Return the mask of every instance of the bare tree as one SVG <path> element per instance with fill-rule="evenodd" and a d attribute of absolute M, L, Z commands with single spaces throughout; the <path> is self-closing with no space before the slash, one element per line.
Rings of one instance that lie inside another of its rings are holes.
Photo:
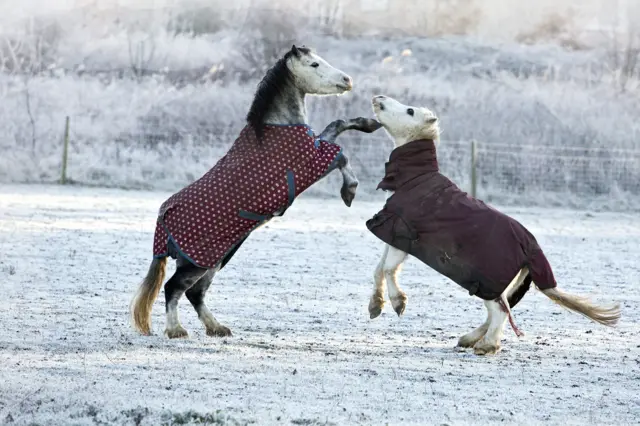
<path fill-rule="evenodd" d="M 616 0 L 611 4 L 615 11 L 614 21 L 611 26 L 606 32 L 606 36 L 608 40 L 608 53 L 616 84 L 622 92 L 626 91 L 630 81 L 640 79 L 640 6 L 627 4 L 623 6 Z"/>
<path fill-rule="evenodd" d="M 313 8 L 311 15 L 312 25 L 318 28 L 327 35 L 342 36 L 343 32 L 343 19 L 344 15 L 343 4 L 343 0 L 325 0 L 318 2 L 313 2 L 309 5 Z"/>

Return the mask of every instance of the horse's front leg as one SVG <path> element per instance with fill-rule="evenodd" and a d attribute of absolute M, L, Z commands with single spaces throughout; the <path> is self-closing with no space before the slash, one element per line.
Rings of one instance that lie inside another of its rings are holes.
<path fill-rule="evenodd" d="M 388 288 L 388 295 L 395 312 L 400 316 L 404 313 L 407 301 L 407 297 L 404 291 L 403 292 L 398 283 L 398 276 L 408 255 L 407 253 L 394 247 L 390 246 L 383 265 L 383 272 L 385 276 Z"/>
<path fill-rule="evenodd" d="M 346 205 L 350 207 L 354 198 L 355 198 L 357 187 L 359 183 L 357 177 L 352 169 L 347 157 L 343 153 L 338 160 L 338 167 L 342 175 L 343 179 L 343 183 L 340 191 L 341 197 Z"/>
<path fill-rule="evenodd" d="M 383 126 L 377 121 L 373 119 L 360 117 L 346 121 L 344 120 L 336 120 L 329 124 L 321 134 L 320 133 L 319 139 L 332 143 L 334 143 L 338 136 L 343 132 L 347 130 L 356 130 L 367 133 L 372 133 Z"/>
<path fill-rule="evenodd" d="M 385 303 L 386 281 L 384 270 L 384 266 L 388 252 L 390 246 L 386 245 L 382 256 L 374 272 L 374 290 L 370 300 L 368 308 L 371 319 L 378 317 L 381 313 Z"/>
<path fill-rule="evenodd" d="M 343 132 L 347 130 L 356 130 L 367 133 L 371 133 L 381 127 L 380 123 L 373 119 L 358 117 L 360 118 L 351 119 L 347 121 L 343 120 L 337 120 L 329 124 L 320 135 L 319 139 L 332 143 L 334 143 L 338 136 Z M 342 153 L 338 159 L 336 165 L 326 172 L 330 173 L 333 169 L 338 168 L 342 174 L 343 182 L 340 193 L 345 204 L 350 207 L 355 196 L 358 184 L 358 180 L 351 166 L 347 157 Z"/>

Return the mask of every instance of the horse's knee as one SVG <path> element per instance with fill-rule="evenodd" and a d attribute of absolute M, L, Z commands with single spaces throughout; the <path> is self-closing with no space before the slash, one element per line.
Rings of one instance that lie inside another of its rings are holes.
<path fill-rule="evenodd" d="M 386 276 L 393 276 L 396 274 L 398 267 L 399 266 L 394 264 L 390 265 L 386 265 L 386 263 L 382 269 L 382 273 Z"/>

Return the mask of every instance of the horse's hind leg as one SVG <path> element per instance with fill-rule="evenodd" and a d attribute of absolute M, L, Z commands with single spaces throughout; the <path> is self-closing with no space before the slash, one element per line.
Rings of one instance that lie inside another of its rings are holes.
<path fill-rule="evenodd" d="M 487 332 L 491 321 L 491 310 L 488 310 L 487 314 L 487 318 L 482 325 L 471 332 L 460 337 L 457 346 L 463 348 L 468 348 L 473 347 L 476 343 L 482 339 Z"/>
<path fill-rule="evenodd" d="M 474 346 L 474 354 L 481 355 L 493 354 L 499 351 L 500 347 L 500 341 L 503 334 L 504 326 L 507 320 L 508 316 L 506 312 L 504 312 L 499 303 L 494 300 L 485 300 L 485 305 L 488 311 L 489 323 L 486 333 Z"/>
<path fill-rule="evenodd" d="M 500 340 L 502 336 L 505 322 L 509 318 L 512 322 L 512 326 L 517 335 L 521 335 L 513 321 L 509 307 L 509 299 L 513 300 L 515 304 L 523 296 L 531 282 L 528 268 L 524 267 L 515 276 L 499 298 L 491 301 L 484 301 L 488 311 L 488 318 L 482 326 L 470 333 L 460 338 L 458 346 L 467 347 L 473 345 L 475 354 L 482 355 L 496 353 L 500 348 Z M 484 331 L 484 336 L 480 335 Z M 476 342 L 472 341 L 477 338 Z"/>
<path fill-rule="evenodd" d="M 191 288 L 186 291 L 186 296 L 194 308 L 205 327 L 207 335 L 220 337 L 231 336 L 232 334 L 230 329 L 220 324 L 214 317 L 206 305 L 204 299 L 207 291 L 214 277 L 216 270 L 210 268 Z"/>
<path fill-rule="evenodd" d="M 178 312 L 178 303 L 181 296 L 199 280 L 207 271 L 207 269 L 198 267 L 178 257 L 178 265 L 175 273 L 167 282 L 164 287 L 165 292 L 166 310 L 166 325 L 165 334 L 170 338 L 179 338 L 188 336 L 188 332 L 182 326 L 179 321 Z"/>

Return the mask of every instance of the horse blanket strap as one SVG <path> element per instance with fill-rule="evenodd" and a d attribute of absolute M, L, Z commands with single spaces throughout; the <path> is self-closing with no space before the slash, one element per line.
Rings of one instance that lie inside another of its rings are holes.
<path fill-rule="evenodd" d="M 540 290 L 556 287 L 556 283 L 552 270 L 534 236 L 519 222 L 470 196 L 439 172 L 434 141 L 429 140 L 417 140 L 394 149 L 386 166 L 386 173 L 378 188 L 394 191 L 382 210 L 366 222 L 367 228 L 384 242 L 414 256 L 435 270 L 451 279 L 474 295 L 486 300 L 493 300 L 501 295 L 522 267 L 527 266 L 530 272 L 526 285 L 533 281 Z M 518 294 L 515 299 L 509 300 L 511 307 L 525 294 Z"/>
<path fill-rule="evenodd" d="M 266 125 L 262 139 L 259 144 L 253 130 L 248 124 L 241 132 L 227 153 L 202 177 L 167 199 L 160 208 L 154 239 L 154 258 L 171 255 L 168 244 L 197 267 L 216 268 L 255 229 L 277 214 L 281 215 L 301 193 L 326 174 L 341 154 L 341 148 L 337 144 L 317 139 L 311 129 L 305 125 L 278 126 Z"/>

